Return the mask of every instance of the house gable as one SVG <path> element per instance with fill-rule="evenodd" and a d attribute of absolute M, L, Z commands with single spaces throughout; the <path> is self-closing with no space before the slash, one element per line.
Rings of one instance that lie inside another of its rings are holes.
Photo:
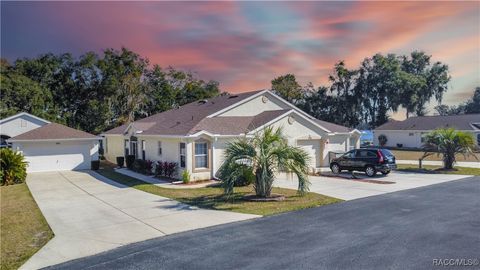
<path fill-rule="evenodd" d="M 50 122 L 46 120 L 24 112 L 9 117 L 4 119 L 0 120 L 0 132 L 2 136 L 6 136 L 11 138 L 27 132 L 43 126 L 50 123 Z"/>
<path fill-rule="evenodd" d="M 241 102 L 236 104 L 227 110 L 215 116 L 254 116 L 259 114 L 265 111 L 272 111 L 279 110 L 292 109 L 292 107 L 280 100 L 275 97 L 270 93 L 266 91 L 259 95 L 245 102 Z"/>

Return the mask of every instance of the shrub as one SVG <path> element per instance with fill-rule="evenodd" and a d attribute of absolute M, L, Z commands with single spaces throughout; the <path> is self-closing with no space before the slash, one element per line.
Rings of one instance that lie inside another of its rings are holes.
<path fill-rule="evenodd" d="M 133 164 L 135 160 L 135 155 L 127 155 L 126 158 L 125 163 L 126 161 L 126 165 L 128 169 L 132 169 Z"/>
<path fill-rule="evenodd" d="M 238 187 L 239 186 L 247 186 L 254 183 L 255 179 L 255 175 L 251 167 L 243 165 L 241 165 L 243 168 L 242 174 L 235 180 L 235 184 L 234 185 Z"/>
<path fill-rule="evenodd" d="M 158 176 L 164 176 L 170 178 L 171 178 L 175 175 L 177 167 L 177 162 L 157 161 L 155 167 L 155 175 Z"/>
<path fill-rule="evenodd" d="M 145 174 L 146 168 L 145 170 L 146 166 L 145 161 L 141 159 L 135 159 L 135 160 L 132 166 L 132 170 L 139 173 Z"/>
<path fill-rule="evenodd" d="M 157 161 L 155 165 L 155 176 L 162 176 L 163 174 L 163 162 L 161 161 Z"/>
<path fill-rule="evenodd" d="M 24 159 L 23 155 L 8 148 L 2 148 L 0 151 L 0 157 L 1 181 L 1 185 L 10 185 L 18 183 L 21 183 L 25 181 L 27 175 L 26 171 L 27 163 Z"/>
<path fill-rule="evenodd" d="M 91 169 L 94 170 L 99 170 L 100 166 L 100 161 L 98 160 L 95 160 L 91 161 Z"/>
<path fill-rule="evenodd" d="M 182 181 L 184 184 L 188 184 L 190 181 L 191 176 L 190 175 L 189 171 L 185 169 L 184 171 L 183 169 L 182 176 Z"/>
<path fill-rule="evenodd" d="M 175 162 L 164 162 L 167 164 L 164 164 L 164 175 L 167 177 L 172 178 L 175 174 L 177 166 L 177 163 Z"/>
<path fill-rule="evenodd" d="M 379 135 L 378 139 L 380 146 L 385 146 L 388 140 L 386 135 L 382 134 L 380 135 Z"/>
<path fill-rule="evenodd" d="M 118 156 L 117 155 L 116 160 L 118 167 L 122 168 L 124 165 L 125 158 L 122 156 Z"/>
<path fill-rule="evenodd" d="M 145 160 L 145 173 L 148 175 L 152 174 L 153 165 L 153 161 L 149 160 Z"/>

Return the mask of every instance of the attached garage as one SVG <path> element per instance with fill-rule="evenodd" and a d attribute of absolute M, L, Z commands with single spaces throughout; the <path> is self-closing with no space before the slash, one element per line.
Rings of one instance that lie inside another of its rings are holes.
<path fill-rule="evenodd" d="M 323 152 L 322 141 L 319 139 L 312 139 L 308 140 L 297 140 L 297 145 L 308 153 L 310 157 L 310 167 L 314 170 L 322 166 L 321 161 L 322 163 L 321 159 L 323 156 Z"/>
<path fill-rule="evenodd" d="M 54 123 L 51 123 L 46 125 L 22 134 L 13 138 L 8 140 L 12 145 L 12 149 L 22 152 L 28 164 L 27 172 L 57 171 L 90 169 L 92 160 L 98 160 L 99 138 L 91 134 Z"/>

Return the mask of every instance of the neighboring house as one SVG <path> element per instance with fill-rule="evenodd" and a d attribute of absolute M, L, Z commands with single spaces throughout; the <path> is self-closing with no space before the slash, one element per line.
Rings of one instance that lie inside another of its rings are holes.
<path fill-rule="evenodd" d="M 23 112 L 0 120 L 0 130 L 1 146 L 3 147 L 7 146 L 6 140 L 29 131 L 45 125 L 51 123 L 46 120 L 27 113 Z"/>
<path fill-rule="evenodd" d="M 472 133 L 477 144 L 480 145 L 480 114 L 467 114 L 465 115 L 439 116 L 433 116 L 411 117 L 403 121 L 390 121 L 380 126 L 374 130 L 374 144 L 379 145 L 378 137 L 383 134 L 387 137 L 387 141 L 386 146 L 393 147 L 403 147 L 418 148 L 422 147 L 424 135 L 433 130 L 440 128 L 451 128 Z"/>
<path fill-rule="evenodd" d="M 193 180 L 209 179 L 214 177 L 224 160 L 224 151 L 228 142 L 246 136 L 250 136 L 268 126 L 283 127 L 285 135 L 288 139 L 289 144 L 300 146 L 308 152 L 311 158 L 310 167 L 315 170 L 323 166 L 328 166 L 328 152 L 344 152 L 359 146 L 360 131 L 315 119 L 268 90 L 238 94 L 223 95 L 207 100 L 202 100 L 184 105 L 176 109 L 169 110 L 110 130 L 104 133 L 105 156 L 107 160 L 115 162 L 117 156 L 135 155 L 138 159 L 177 162 L 179 168 L 178 175 L 184 170 L 188 170 L 191 174 Z"/>
<path fill-rule="evenodd" d="M 98 160 L 98 147 L 100 138 L 91 134 L 55 123 L 50 122 L 27 113 L 19 113 L 19 114 L 0 120 L 0 134 L 10 144 L 12 149 L 22 153 L 28 163 L 27 172 L 53 171 L 66 170 L 90 169 L 91 160 Z"/>

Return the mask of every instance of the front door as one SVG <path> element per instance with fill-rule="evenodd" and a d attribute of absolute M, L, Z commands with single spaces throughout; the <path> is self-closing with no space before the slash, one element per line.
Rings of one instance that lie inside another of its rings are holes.
<path fill-rule="evenodd" d="M 138 155 L 138 146 L 137 141 L 131 141 L 131 154 L 135 156 L 135 159 L 137 159 Z"/>

